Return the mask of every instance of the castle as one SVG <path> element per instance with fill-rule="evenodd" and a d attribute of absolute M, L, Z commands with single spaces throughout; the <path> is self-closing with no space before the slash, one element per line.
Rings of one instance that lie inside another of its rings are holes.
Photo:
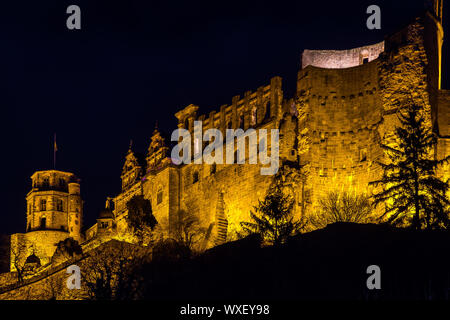
<path fill-rule="evenodd" d="M 433 155 L 440 159 L 450 153 L 450 91 L 441 89 L 441 70 L 443 34 L 442 21 L 442 0 L 434 0 L 433 8 L 396 33 L 386 36 L 384 42 L 348 50 L 305 50 L 302 55 L 295 97 L 285 97 L 282 88 L 282 79 L 274 76 L 267 85 L 232 98 L 230 105 L 224 105 L 206 115 L 200 113 L 198 106 L 190 105 L 175 114 L 179 127 L 194 132 L 194 121 L 202 121 L 203 131 L 213 128 L 219 129 L 225 134 L 225 129 L 280 129 L 279 155 L 281 167 L 286 162 L 299 164 L 305 173 L 302 177 L 288 180 L 295 200 L 294 211 L 296 216 L 313 214 L 320 198 L 332 191 L 349 191 L 371 195 L 374 190 L 368 183 L 381 177 L 381 169 L 377 162 L 385 158 L 380 145 L 392 143 L 394 127 L 398 125 L 397 112 L 404 104 L 415 103 L 421 105 L 427 118 L 427 124 L 438 136 L 438 143 Z M 87 246 L 95 240 L 115 238 L 126 232 L 126 204 L 134 195 L 142 195 L 151 202 L 154 217 L 170 232 L 174 220 L 181 209 L 196 214 L 207 232 L 201 245 L 203 249 L 231 240 L 238 230 L 240 222 L 249 220 L 249 213 L 265 193 L 274 177 L 260 175 L 261 164 L 191 164 L 175 165 L 170 158 L 170 151 L 159 131 L 155 129 L 145 159 L 128 149 L 121 177 L 123 187 L 119 195 L 107 199 L 107 206 L 99 215 L 97 223 L 81 233 L 82 203 L 79 184 L 73 174 L 54 170 L 36 172 L 32 177 L 33 188 L 27 196 L 27 233 L 12 235 L 11 250 L 17 251 L 23 243 L 31 244 L 32 252 L 44 263 L 49 262 L 57 242 L 70 236 Z M 440 169 L 439 176 L 450 177 L 450 166 Z"/>

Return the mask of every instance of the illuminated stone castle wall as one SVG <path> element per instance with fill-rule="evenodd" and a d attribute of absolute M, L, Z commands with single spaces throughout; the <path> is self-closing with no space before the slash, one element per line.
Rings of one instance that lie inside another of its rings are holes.
<path fill-rule="evenodd" d="M 298 72 L 296 97 L 286 97 L 282 90 L 282 79 L 274 76 L 267 85 L 232 98 L 230 105 L 224 105 L 206 115 L 199 114 L 199 106 L 190 105 L 175 114 L 179 127 L 194 131 L 194 121 L 202 121 L 203 132 L 209 128 L 226 129 L 280 129 L 280 165 L 287 161 L 302 165 L 306 180 L 290 184 L 295 201 L 294 215 L 313 215 L 318 209 L 318 200 L 331 191 L 346 191 L 371 195 L 374 190 L 367 184 L 379 178 L 382 172 L 377 162 L 386 160 L 380 144 L 393 144 L 393 129 L 398 125 L 397 112 L 400 107 L 413 103 L 421 105 L 429 127 L 438 134 L 438 143 L 433 155 L 440 159 L 450 154 L 450 90 L 441 90 L 441 72 L 443 32 L 442 27 L 442 1 L 435 0 L 435 13 L 426 13 L 398 32 L 388 36 L 383 42 L 349 50 L 304 50 L 302 57 L 302 69 Z M 126 204 L 134 195 L 141 195 L 150 200 L 154 214 L 166 235 L 171 235 L 173 224 L 180 210 L 196 214 L 207 233 L 198 249 L 205 249 L 235 238 L 240 222 L 248 220 L 250 211 L 264 196 L 273 176 L 260 175 L 261 164 L 248 164 L 248 153 L 245 164 L 185 164 L 178 167 L 171 162 L 169 148 L 159 131 L 155 130 L 145 157 L 128 149 L 121 176 L 122 188 L 118 195 L 107 199 L 106 208 L 98 216 L 97 223 L 82 233 L 82 203 L 79 183 L 73 174 L 54 170 L 36 172 L 32 177 L 32 189 L 27 196 L 27 218 L 26 233 L 11 235 L 11 271 L 15 270 L 13 260 L 17 254 L 22 263 L 32 254 L 36 255 L 43 265 L 50 263 L 58 242 L 71 237 L 81 242 L 84 253 L 111 239 L 130 240 L 125 218 L 127 214 Z M 6 293 L 1 298 L 25 298 L 25 288 Z M 438 175 L 450 178 L 450 164 L 439 169 Z M 41 295 L 42 281 L 35 284 L 37 297 Z M 193 149 L 199 146 L 193 141 Z"/>
<path fill-rule="evenodd" d="M 280 160 L 300 162 L 308 179 L 294 187 L 295 214 L 315 214 L 319 199 L 331 191 L 346 191 L 371 195 L 373 191 L 368 182 L 379 179 L 382 172 L 377 162 L 385 160 L 380 144 L 393 144 L 393 129 L 398 125 L 397 112 L 400 107 L 413 103 L 421 104 L 428 124 L 439 136 L 438 148 L 433 153 L 441 158 L 449 154 L 449 116 L 450 94 L 440 88 L 441 67 L 441 51 L 443 38 L 441 14 L 427 13 L 396 33 L 386 37 L 384 42 L 348 50 L 305 50 L 302 56 L 302 68 L 298 73 L 296 96 L 292 99 L 284 96 L 280 77 L 274 77 L 268 85 L 232 98 L 232 103 L 202 116 L 198 106 L 190 105 L 177 113 L 178 127 L 194 132 L 194 121 L 202 121 L 203 132 L 210 128 L 225 129 L 280 128 Z M 263 198 L 272 178 L 260 174 L 261 165 L 242 164 L 224 165 L 190 164 L 176 166 L 171 163 L 168 150 L 157 129 L 152 138 L 146 159 L 140 158 L 130 150 L 127 155 L 122 176 L 122 193 L 113 199 L 114 207 L 112 215 L 120 232 L 125 232 L 126 203 L 133 195 L 142 194 L 151 201 L 154 213 L 158 221 L 170 226 L 178 211 L 185 210 L 196 214 L 207 231 L 206 247 L 231 239 L 239 227 L 239 222 L 248 220 L 250 210 Z M 447 165 L 438 173 L 448 178 L 449 169 Z M 94 237 L 99 225 L 90 229 L 88 238 Z M 225 226 L 226 234 L 219 232 L 219 225 Z M 193 140 L 193 149 L 207 146 L 197 146 Z"/>
<path fill-rule="evenodd" d="M 421 105 L 428 124 L 439 136 L 437 149 L 432 152 L 441 159 L 450 153 L 450 91 L 441 90 L 441 51 L 443 38 L 441 9 L 435 14 L 427 13 L 396 33 L 386 37 L 384 41 L 376 44 L 348 50 L 305 50 L 302 56 L 302 69 L 298 72 L 296 97 L 286 97 L 282 90 L 282 78 L 274 77 L 266 85 L 232 98 L 231 103 L 207 114 L 200 114 L 198 106 L 190 105 L 175 114 L 179 127 L 194 133 L 194 121 L 201 121 L 203 133 L 210 128 L 220 129 L 224 135 L 226 129 L 280 129 L 280 165 L 288 161 L 302 165 L 307 178 L 291 185 L 295 200 L 294 213 L 309 215 L 317 212 L 319 199 L 331 191 L 346 191 L 371 195 L 373 190 L 368 184 L 381 176 L 381 170 L 377 162 L 385 160 L 380 144 L 393 144 L 393 130 L 398 123 L 397 112 L 400 107 L 413 103 Z M 249 164 L 246 153 L 246 164 L 185 164 L 178 166 L 171 163 L 169 146 L 156 128 L 145 156 L 128 150 L 121 175 L 122 189 L 118 195 L 108 199 L 106 209 L 100 213 L 96 224 L 87 229 L 84 249 L 112 238 L 127 239 L 126 204 L 134 195 L 141 195 L 150 200 L 155 217 L 168 235 L 172 233 L 173 223 L 181 210 L 196 214 L 207 232 L 200 248 L 207 248 L 234 238 L 241 221 L 248 220 L 250 211 L 264 196 L 273 177 L 260 174 L 261 164 Z M 69 236 L 81 240 L 81 203 L 78 184 L 68 183 L 70 174 L 53 171 L 45 171 L 33 174 L 33 184 L 37 185 L 28 196 L 27 234 L 13 236 L 12 241 L 41 231 L 44 217 L 47 231 L 54 233 L 41 241 L 39 235 L 30 241 L 42 245 L 41 251 L 53 249 L 50 243 Z M 67 189 L 55 190 L 61 178 L 66 179 Z M 444 166 L 438 174 L 449 178 L 449 166 Z M 192 149 L 204 148 L 208 142 L 201 145 L 193 138 Z M 45 210 L 39 207 L 43 198 L 47 202 Z M 47 190 L 41 186 L 49 184 L 54 187 Z"/>

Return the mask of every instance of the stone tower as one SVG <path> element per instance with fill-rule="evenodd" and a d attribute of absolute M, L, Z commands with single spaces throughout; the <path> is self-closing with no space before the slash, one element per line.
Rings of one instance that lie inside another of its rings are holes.
<path fill-rule="evenodd" d="M 77 240 L 80 239 L 81 224 L 82 206 L 80 194 L 80 186 L 77 178 L 71 173 L 53 170 L 35 172 L 32 176 L 32 189 L 27 196 L 27 232 L 39 230 L 57 230 L 67 232 Z"/>
<path fill-rule="evenodd" d="M 26 233 L 13 234 L 11 237 L 11 257 L 20 255 L 19 260 L 24 260 L 29 256 L 33 254 L 37 256 L 43 265 L 49 262 L 56 249 L 57 243 L 71 237 L 80 242 L 82 241 L 81 233 L 82 219 L 82 201 L 80 195 L 80 188 L 79 181 L 74 174 L 56 170 L 36 171 L 31 177 L 32 183 L 32 189 L 27 195 Z M 15 267 L 11 263 L 11 269 L 13 272 Z"/>

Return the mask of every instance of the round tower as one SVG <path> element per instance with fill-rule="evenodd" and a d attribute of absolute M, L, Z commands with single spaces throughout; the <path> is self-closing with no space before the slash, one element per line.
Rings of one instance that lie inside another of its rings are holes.
<path fill-rule="evenodd" d="M 80 185 L 78 181 L 72 181 L 68 184 L 69 198 L 68 223 L 68 229 L 70 237 L 71 237 L 80 242 L 81 238 L 82 213 L 82 202 L 80 192 Z"/>

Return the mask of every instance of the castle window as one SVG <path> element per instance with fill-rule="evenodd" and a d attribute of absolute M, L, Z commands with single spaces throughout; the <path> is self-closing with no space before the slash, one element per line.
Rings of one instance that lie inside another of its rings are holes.
<path fill-rule="evenodd" d="M 157 197 L 157 204 L 163 203 L 162 202 L 163 196 L 163 192 L 161 189 L 159 192 L 158 190 Z"/>
<path fill-rule="evenodd" d="M 62 188 L 66 187 L 65 186 L 65 180 L 62 178 L 60 178 L 59 181 L 59 186 Z"/>
<path fill-rule="evenodd" d="M 61 199 L 57 199 L 56 204 L 56 208 L 57 206 L 56 210 L 59 211 L 63 211 L 63 201 Z"/>
<path fill-rule="evenodd" d="M 41 199 L 40 204 L 40 211 L 46 211 L 46 201 L 45 199 Z"/>
<path fill-rule="evenodd" d="M 256 125 L 257 123 L 257 109 L 255 105 L 252 109 L 251 114 L 251 125 Z"/>
<path fill-rule="evenodd" d="M 228 121 L 227 125 L 227 129 L 232 129 L 232 122 L 230 121 Z"/>
<path fill-rule="evenodd" d="M 367 148 L 362 148 L 364 149 L 360 149 L 360 162 L 363 162 L 367 160 Z"/>
<path fill-rule="evenodd" d="M 319 170 L 319 176 L 322 177 L 327 177 L 327 175 L 326 170 L 325 172 L 323 168 Z"/>
<path fill-rule="evenodd" d="M 369 62 L 369 58 L 363 58 L 363 64 L 367 64 Z"/>
<path fill-rule="evenodd" d="M 295 149 L 291 149 L 291 156 L 294 157 L 295 157 L 297 153 Z"/>
<path fill-rule="evenodd" d="M 185 120 L 185 129 L 188 130 L 189 130 L 189 120 L 187 117 Z"/>
<path fill-rule="evenodd" d="M 195 183 L 199 181 L 199 174 L 196 170 L 193 175 L 193 183 Z"/>
<path fill-rule="evenodd" d="M 239 117 L 239 128 L 243 129 L 244 127 L 244 116 L 241 114 Z"/>
<path fill-rule="evenodd" d="M 49 179 L 48 177 L 44 177 L 43 182 L 43 186 L 44 188 L 48 188 L 49 186 Z"/>
<path fill-rule="evenodd" d="M 266 121 L 270 119 L 270 101 L 268 101 L 265 106 L 265 112 L 264 121 Z"/>

